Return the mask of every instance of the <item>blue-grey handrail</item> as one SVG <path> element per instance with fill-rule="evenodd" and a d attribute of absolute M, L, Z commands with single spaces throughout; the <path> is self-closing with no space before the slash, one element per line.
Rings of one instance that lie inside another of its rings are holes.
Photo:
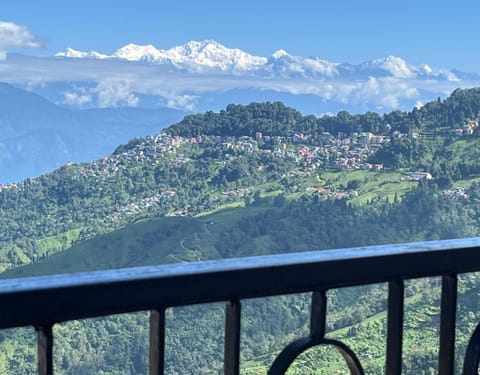
<path fill-rule="evenodd" d="M 165 307 L 312 291 L 395 280 L 480 271 L 480 238 L 460 239 L 387 245 L 283 254 L 142 267 L 0 280 L 0 328 L 39 324 L 49 319 L 56 322 L 117 313 L 147 310 L 154 306 Z"/>

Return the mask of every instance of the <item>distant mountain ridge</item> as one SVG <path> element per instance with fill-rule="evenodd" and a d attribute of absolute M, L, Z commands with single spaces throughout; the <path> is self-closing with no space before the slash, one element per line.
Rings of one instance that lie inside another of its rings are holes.
<path fill-rule="evenodd" d="M 270 57 L 256 56 L 236 48 L 228 48 L 213 40 L 204 40 L 202 41 L 191 41 L 185 44 L 167 49 L 158 49 L 152 45 L 144 45 L 128 44 L 109 55 L 95 51 L 85 52 L 79 51 L 69 48 L 64 52 L 60 52 L 54 55 L 61 58 L 126 60 L 128 61 L 162 65 L 169 65 L 194 72 L 199 72 L 211 69 L 240 74 L 246 73 L 273 76 L 293 76 L 298 75 L 313 78 L 328 78 L 382 76 L 390 76 L 398 78 L 411 78 L 426 79 L 433 78 L 451 81 L 458 81 L 460 76 L 473 75 L 456 70 L 440 69 L 435 69 L 426 64 L 415 66 L 396 56 L 389 56 L 364 62 L 357 65 L 346 63 L 337 63 L 324 60 L 318 57 L 306 57 L 295 56 L 282 49 L 276 51 Z M 474 73 L 473 77 L 480 78 Z"/>
<path fill-rule="evenodd" d="M 119 143 L 124 143 L 134 137 L 157 133 L 161 129 L 182 117 L 184 112 L 171 109 L 161 109 L 119 108 L 109 109 L 73 110 L 62 108 L 33 93 L 19 89 L 5 83 L 0 83 L 0 184 L 17 181 L 36 176 L 54 169 L 69 161 L 89 161 L 110 154 Z"/>

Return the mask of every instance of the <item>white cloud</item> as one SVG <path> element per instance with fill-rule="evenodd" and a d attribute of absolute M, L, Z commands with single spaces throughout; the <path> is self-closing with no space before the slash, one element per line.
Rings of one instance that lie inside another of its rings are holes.
<path fill-rule="evenodd" d="M 42 42 L 35 36 L 34 36 L 26 26 L 18 25 L 14 23 L 10 22 L 0 22 L 0 60 L 6 60 L 6 49 L 14 47 L 19 48 L 39 48 L 43 46 Z"/>
<path fill-rule="evenodd" d="M 92 92 L 97 93 L 98 106 L 103 108 L 110 107 L 116 107 L 120 106 L 125 105 L 129 107 L 136 107 L 139 102 L 139 98 L 134 95 L 130 87 L 130 83 L 125 80 L 111 80 L 107 79 L 99 82 L 96 88 L 92 89 Z"/>
<path fill-rule="evenodd" d="M 92 99 L 91 95 L 87 94 L 83 94 L 74 92 L 65 92 L 64 95 L 64 104 L 74 105 L 80 107 L 92 101 Z"/>
<path fill-rule="evenodd" d="M 41 85 L 45 83 L 71 82 L 72 84 L 62 90 L 64 103 L 80 105 L 93 104 L 103 107 L 134 106 L 142 105 L 140 97 L 146 95 L 158 97 L 158 101 L 169 107 L 194 111 L 205 96 L 212 94 L 216 95 L 231 90 L 250 90 L 271 91 L 299 95 L 306 94 L 318 97 L 319 101 L 332 101 L 362 108 L 387 110 L 396 109 L 410 109 L 417 101 L 426 102 L 440 96 L 444 97 L 458 87 L 480 86 L 480 81 L 450 81 L 446 78 L 432 77 L 425 79 L 410 77 L 379 76 L 363 78 L 349 78 L 334 76 L 328 79 L 316 79 L 299 76 L 295 77 L 266 77 L 258 75 L 242 76 L 224 73 L 217 74 L 213 72 L 203 74 L 180 71 L 160 65 L 152 65 L 122 61 L 82 59 L 42 58 L 11 55 L 8 60 L 0 61 L 0 81 L 23 85 Z"/>
<path fill-rule="evenodd" d="M 400 107 L 403 100 L 408 99 L 416 99 L 420 95 L 414 82 L 407 79 L 388 77 L 381 77 L 377 78 L 373 77 L 369 77 L 367 81 L 361 82 L 357 89 L 352 92 L 352 96 L 347 99 L 350 102 L 365 105 L 369 103 L 380 109 L 396 109 Z"/>
<path fill-rule="evenodd" d="M 175 109 L 180 109 L 190 111 L 194 111 L 196 108 L 197 100 L 198 96 L 186 95 L 183 95 L 179 96 L 172 96 L 168 98 L 166 98 L 167 100 L 167 107 Z"/>

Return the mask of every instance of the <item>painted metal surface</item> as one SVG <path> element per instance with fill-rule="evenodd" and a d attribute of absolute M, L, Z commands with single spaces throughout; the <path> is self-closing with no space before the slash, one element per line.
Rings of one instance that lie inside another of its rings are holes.
<path fill-rule="evenodd" d="M 297 253 L 181 264 L 166 265 L 7 280 L 0 281 L 0 328 L 30 325 L 39 325 L 49 320 L 56 322 L 119 313 L 148 310 L 155 306 L 166 307 L 303 292 L 324 289 L 438 275 L 446 275 L 480 270 L 480 238 L 440 241 Z"/>

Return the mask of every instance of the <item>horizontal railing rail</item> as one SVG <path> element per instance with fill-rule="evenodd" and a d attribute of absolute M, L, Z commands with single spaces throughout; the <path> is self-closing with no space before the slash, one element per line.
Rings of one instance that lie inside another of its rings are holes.
<path fill-rule="evenodd" d="M 0 329 L 34 325 L 38 335 L 38 367 L 40 375 L 53 374 L 53 324 L 66 321 L 122 313 L 150 310 L 150 374 L 164 374 L 165 309 L 170 307 L 224 301 L 226 305 L 224 373 L 228 375 L 239 374 L 241 318 L 241 299 L 307 292 L 312 292 L 310 333 L 307 337 L 294 341 L 283 350 L 271 366 L 269 375 L 283 374 L 298 355 L 310 347 L 318 345 L 333 345 L 344 357 L 352 374 L 364 374 L 362 365 L 352 350 L 342 343 L 325 337 L 326 291 L 335 288 L 384 282 L 389 285 L 386 369 L 387 374 L 401 374 L 404 288 L 403 282 L 408 279 L 435 276 L 442 276 L 439 360 L 439 375 L 454 374 L 456 301 L 457 297 L 457 274 L 480 271 L 480 238 L 464 239 L 305 252 L 191 263 L 173 264 L 71 274 L 12 279 L 0 281 Z M 464 375 L 476 375 L 480 354 L 480 328 L 476 329 L 468 346 L 464 366 Z"/>

